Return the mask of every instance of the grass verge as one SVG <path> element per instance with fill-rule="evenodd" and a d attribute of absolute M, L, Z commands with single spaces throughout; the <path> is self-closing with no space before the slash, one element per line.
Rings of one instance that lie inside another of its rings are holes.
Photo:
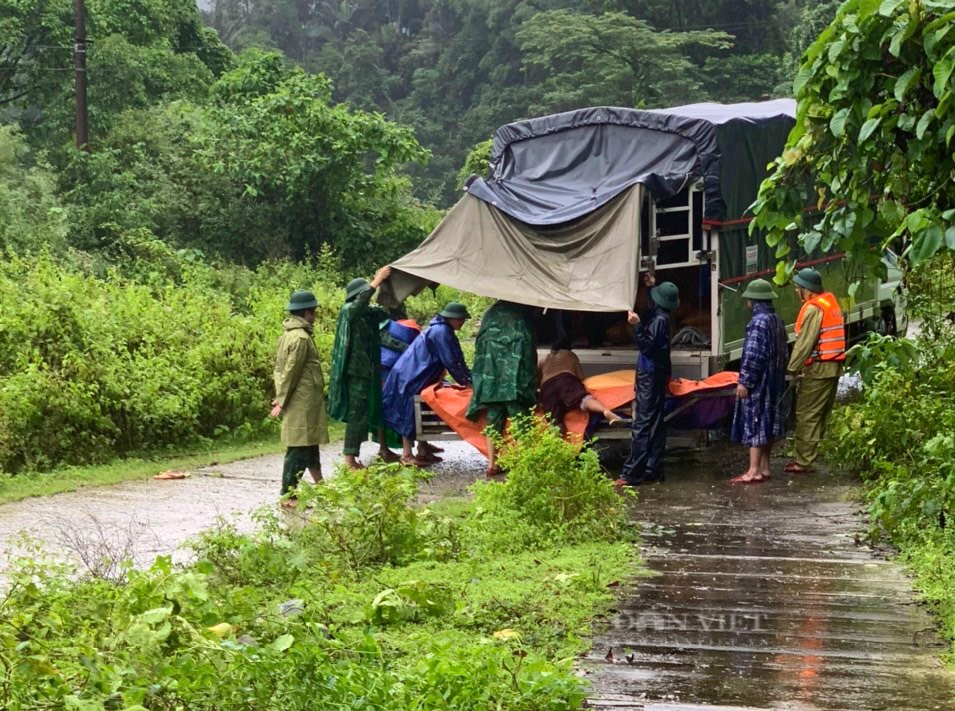
<path fill-rule="evenodd" d="M 574 656 L 588 648 L 592 621 L 611 604 L 615 583 L 635 570 L 635 553 L 626 507 L 601 471 L 594 452 L 580 454 L 554 431 L 533 442 L 533 431 L 518 431 L 508 481 L 475 483 L 474 499 L 438 502 L 422 508 L 415 505 L 420 474 L 391 464 L 340 474 L 318 486 L 302 487 L 295 511 L 261 510 L 255 532 L 247 534 L 224 522 L 195 541 L 196 562 L 180 569 L 161 557 L 148 571 L 122 567 L 112 578 L 76 579 L 32 554 L 9 572 L 10 588 L 0 611 L 0 703 L 3 708 L 61 708 L 89 710 L 163 711 L 184 708 L 229 711 L 374 709 L 378 711 L 569 710 L 582 708 L 588 688 L 573 668 Z M 556 507 L 528 493 L 563 472 L 567 499 Z"/>

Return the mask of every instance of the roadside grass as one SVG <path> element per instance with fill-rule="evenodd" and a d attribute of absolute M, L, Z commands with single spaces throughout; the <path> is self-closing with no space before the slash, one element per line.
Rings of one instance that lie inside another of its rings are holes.
<path fill-rule="evenodd" d="M 255 516 L 257 528 L 245 534 L 226 520 L 194 540 L 195 562 L 179 568 L 162 556 L 147 571 L 119 565 L 111 577 L 77 577 L 34 554 L 21 559 L 9 570 L 9 590 L 0 608 L 1 651 L 11 660 L 0 668 L 0 708 L 145 709 L 214 708 L 223 711 L 309 710 L 464 711 L 483 709 L 570 711 L 584 707 L 588 686 L 574 668 L 575 657 L 588 649 L 594 624 L 610 609 L 618 583 L 638 572 L 638 556 L 628 505 L 634 494 L 619 498 L 593 452 L 580 453 L 556 432 L 519 427 L 507 481 L 475 483 L 472 497 L 438 501 L 423 507 L 416 504 L 422 473 L 395 465 L 376 465 L 357 472 L 342 470 L 319 486 L 301 487 L 294 511 L 263 508 Z M 564 506 L 523 495 L 563 473 L 567 486 Z"/>
<path fill-rule="evenodd" d="M 179 451 L 155 452 L 136 457 L 120 459 L 104 464 L 79 467 L 61 467 L 51 472 L 25 472 L 12 475 L 0 472 L 0 505 L 32 497 L 46 496 L 73 491 L 81 488 L 112 485 L 128 481 L 148 478 L 167 470 L 191 470 L 215 464 L 223 464 L 264 455 L 279 453 L 284 450 L 277 433 L 249 440 L 237 442 L 213 442 L 207 445 L 190 447 Z M 330 434 L 333 441 L 341 440 L 345 428 L 339 423 L 330 423 Z"/>
<path fill-rule="evenodd" d="M 948 667 L 955 669 L 955 532 L 944 530 L 932 532 L 928 535 L 912 536 L 900 544 L 900 560 L 915 574 L 915 584 L 921 598 L 938 621 L 940 634 L 947 640 L 950 646 L 943 658 Z"/>

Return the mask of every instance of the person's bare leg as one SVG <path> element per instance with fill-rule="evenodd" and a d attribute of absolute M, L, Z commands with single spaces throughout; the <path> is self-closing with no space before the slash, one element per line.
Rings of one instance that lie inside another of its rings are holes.
<path fill-rule="evenodd" d="M 494 439 L 490 436 L 486 438 L 488 453 L 488 465 L 485 473 L 487 477 L 491 477 L 501 474 L 500 468 L 496 464 L 496 448 Z"/>
<path fill-rule="evenodd" d="M 320 483 L 323 479 L 321 471 L 319 468 L 313 469 L 309 466 L 308 470 L 311 477 L 314 483 Z"/>
<path fill-rule="evenodd" d="M 746 472 L 730 480 L 733 484 L 740 484 L 753 483 L 762 481 L 759 470 L 762 455 L 760 447 L 749 447 L 749 466 Z"/>
<path fill-rule="evenodd" d="M 378 457 L 385 463 L 393 463 L 399 461 L 400 457 L 387 447 L 386 443 L 387 439 L 386 429 L 382 426 L 378 431 L 378 436 L 379 446 Z"/>
<path fill-rule="evenodd" d="M 759 448 L 760 452 L 759 474 L 762 478 L 767 479 L 771 477 L 770 466 L 770 459 L 772 447 L 772 444 L 768 444 Z"/>
<path fill-rule="evenodd" d="M 404 465 L 421 468 L 427 467 L 434 461 L 421 457 L 420 455 L 416 456 L 413 451 L 414 440 L 403 436 L 402 440 L 403 444 L 403 451 L 399 461 Z"/>
<path fill-rule="evenodd" d="M 625 420 L 608 408 L 596 398 L 592 396 L 584 399 L 581 405 L 581 409 L 591 412 L 599 413 L 603 415 L 606 420 L 612 425 L 617 422 L 622 422 Z"/>
<path fill-rule="evenodd" d="M 361 470 L 365 468 L 358 459 L 357 455 L 345 455 L 344 458 L 346 466 L 350 469 L 355 470 Z"/>
<path fill-rule="evenodd" d="M 444 460 L 434 452 L 427 442 L 423 441 L 417 441 L 417 452 L 416 456 L 419 460 L 430 463 L 437 463 Z"/>

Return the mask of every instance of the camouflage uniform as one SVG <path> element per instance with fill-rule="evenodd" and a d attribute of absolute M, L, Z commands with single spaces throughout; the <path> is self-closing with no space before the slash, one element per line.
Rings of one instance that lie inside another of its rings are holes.
<path fill-rule="evenodd" d="M 343 305 L 337 319 L 335 340 L 333 348 L 331 378 L 329 393 L 329 413 L 334 419 L 347 423 L 343 451 L 345 455 L 358 455 L 361 443 L 367 440 L 370 425 L 374 429 L 382 424 L 380 370 L 380 337 L 378 325 L 387 314 L 380 308 L 370 306 L 370 301 L 375 289 L 369 289 Z"/>
<path fill-rule="evenodd" d="M 502 433 L 507 419 L 521 413 L 526 413 L 536 406 L 537 376 L 537 361 L 536 342 L 530 309 L 522 305 L 499 301 L 485 313 L 476 341 L 476 351 L 472 370 L 473 394 L 466 413 L 467 418 L 475 422 L 482 410 L 487 410 L 487 424 Z"/>

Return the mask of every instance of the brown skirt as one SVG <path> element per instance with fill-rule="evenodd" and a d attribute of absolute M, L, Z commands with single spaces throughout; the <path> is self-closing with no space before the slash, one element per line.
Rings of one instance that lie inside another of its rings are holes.
<path fill-rule="evenodd" d="M 540 396 L 541 406 L 546 416 L 563 430 L 564 426 L 564 417 L 567 412 L 580 408 L 584 400 L 589 394 L 581 381 L 573 373 L 562 373 L 542 383 L 540 390 Z"/>

